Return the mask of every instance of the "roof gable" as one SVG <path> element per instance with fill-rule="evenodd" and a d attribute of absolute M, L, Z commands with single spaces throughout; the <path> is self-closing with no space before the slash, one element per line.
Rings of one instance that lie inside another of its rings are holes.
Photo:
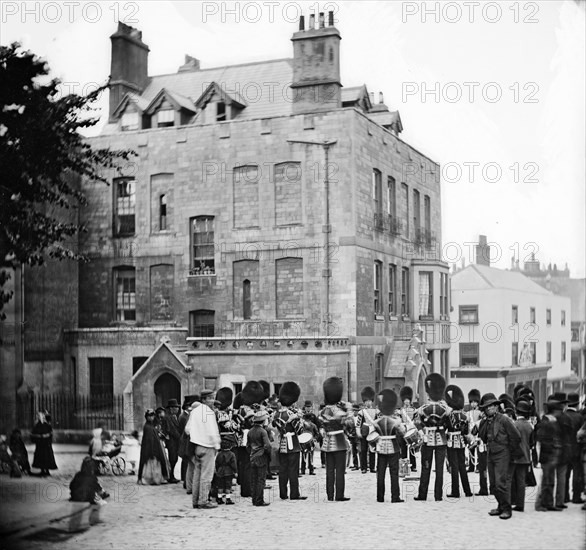
<path fill-rule="evenodd" d="M 551 293 L 518 271 L 509 271 L 476 264 L 472 264 L 452 275 L 452 286 L 453 290 L 488 290 L 493 289 L 510 290 L 529 293 L 545 295 L 551 295 Z"/>
<path fill-rule="evenodd" d="M 149 102 L 145 98 L 140 95 L 129 92 L 124 95 L 124 96 L 115 110 L 112 117 L 119 118 L 123 114 L 130 102 L 134 106 L 141 115 L 147 109 Z"/>
<path fill-rule="evenodd" d="M 150 102 L 144 113 L 150 115 L 154 114 L 162 102 L 166 100 L 172 105 L 175 110 L 179 110 L 183 109 L 192 113 L 196 113 L 196 107 L 190 99 L 181 95 L 181 94 L 162 88 Z"/>
<path fill-rule="evenodd" d="M 203 109 L 216 93 L 226 104 L 234 104 L 241 108 L 247 107 L 247 104 L 240 95 L 237 90 L 232 91 L 229 93 L 215 82 L 212 82 L 195 102 L 196 109 Z"/>

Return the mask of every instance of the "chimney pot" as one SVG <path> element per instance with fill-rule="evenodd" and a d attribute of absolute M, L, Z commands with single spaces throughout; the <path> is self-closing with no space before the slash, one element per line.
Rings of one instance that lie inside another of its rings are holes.
<path fill-rule="evenodd" d="M 328 26 L 334 26 L 334 13 L 333 11 L 329 11 L 328 14 Z"/>
<path fill-rule="evenodd" d="M 312 30 L 315 29 L 315 14 L 310 14 L 309 25 L 308 30 Z"/>
<path fill-rule="evenodd" d="M 299 31 L 304 31 L 305 29 L 305 16 L 303 15 L 301 15 L 299 21 Z"/>
<path fill-rule="evenodd" d="M 324 28 L 325 25 L 324 12 L 320 12 L 319 15 L 319 29 Z"/>
<path fill-rule="evenodd" d="M 379 92 L 379 102 L 380 104 L 384 104 L 384 99 L 383 92 Z"/>

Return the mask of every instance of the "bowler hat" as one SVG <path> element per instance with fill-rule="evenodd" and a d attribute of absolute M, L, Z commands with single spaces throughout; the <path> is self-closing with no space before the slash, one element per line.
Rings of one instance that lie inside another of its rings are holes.
<path fill-rule="evenodd" d="M 551 396 L 551 399 L 560 403 L 568 403 L 568 400 L 565 392 L 556 392 Z"/>
<path fill-rule="evenodd" d="M 569 394 L 568 395 L 568 406 L 576 406 L 579 404 L 580 396 L 578 393 L 571 393 Z"/>
<path fill-rule="evenodd" d="M 498 405 L 500 402 L 493 393 L 487 393 L 482 396 L 482 397 L 480 401 L 479 408 L 483 409 L 491 405 Z"/>
<path fill-rule="evenodd" d="M 549 396 L 547 401 L 545 405 L 548 411 L 559 410 L 563 410 L 565 406 L 566 401 L 560 401 L 554 398 L 556 394 L 553 395 Z"/>
<path fill-rule="evenodd" d="M 525 415 L 530 415 L 532 407 L 531 407 L 530 403 L 523 399 L 521 399 L 517 401 L 515 408 L 517 413 Z"/>
<path fill-rule="evenodd" d="M 203 399 L 213 394 L 214 392 L 213 390 L 205 389 L 201 391 L 200 395 L 202 399 Z"/>
<path fill-rule="evenodd" d="M 167 408 L 176 407 L 180 408 L 178 401 L 175 399 L 169 399 L 168 403 L 167 404 Z"/>

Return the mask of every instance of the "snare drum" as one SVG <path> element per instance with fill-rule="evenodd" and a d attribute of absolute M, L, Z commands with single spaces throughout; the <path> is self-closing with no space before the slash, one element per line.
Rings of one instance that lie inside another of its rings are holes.
<path fill-rule="evenodd" d="M 421 435 L 415 426 L 406 431 L 404 438 L 405 442 L 409 445 L 416 445 L 420 442 L 421 438 Z"/>
<path fill-rule="evenodd" d="M 313 435 L 309 432 L 303 432 L 298 436 L 298 440 L 300 445 L 303 450 L 309 450 L 311 449 L 311 445 L 314 439 Z"/>

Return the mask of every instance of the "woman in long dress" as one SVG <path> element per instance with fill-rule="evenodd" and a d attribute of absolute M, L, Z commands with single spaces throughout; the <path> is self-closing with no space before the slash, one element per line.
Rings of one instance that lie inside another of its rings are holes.
<path fill-rule="evenodd" d="M 41 469 L 40 476 L 49 476 L 49 470 L 55 470 L 57 468 L 52 447 L 52 427 L 48 420 L 50 420 L 50 416 L 45 412 L 38 412 L 38 420 L 31 433 L 31 438 L 36 444 L 32 467 Z"/>
<path fill-rule="evenodd" d="M 152 409 L 148 409 L 145 413 L 146 422 L 143 428 L 143 434 L 141 446 L 140 461 L 138 473 L 138 483 L 146 485 L 159 484 L 165 483 L 169 476 L 165 453 L 161 442 L 155 421 L 156 415 Z"/>

